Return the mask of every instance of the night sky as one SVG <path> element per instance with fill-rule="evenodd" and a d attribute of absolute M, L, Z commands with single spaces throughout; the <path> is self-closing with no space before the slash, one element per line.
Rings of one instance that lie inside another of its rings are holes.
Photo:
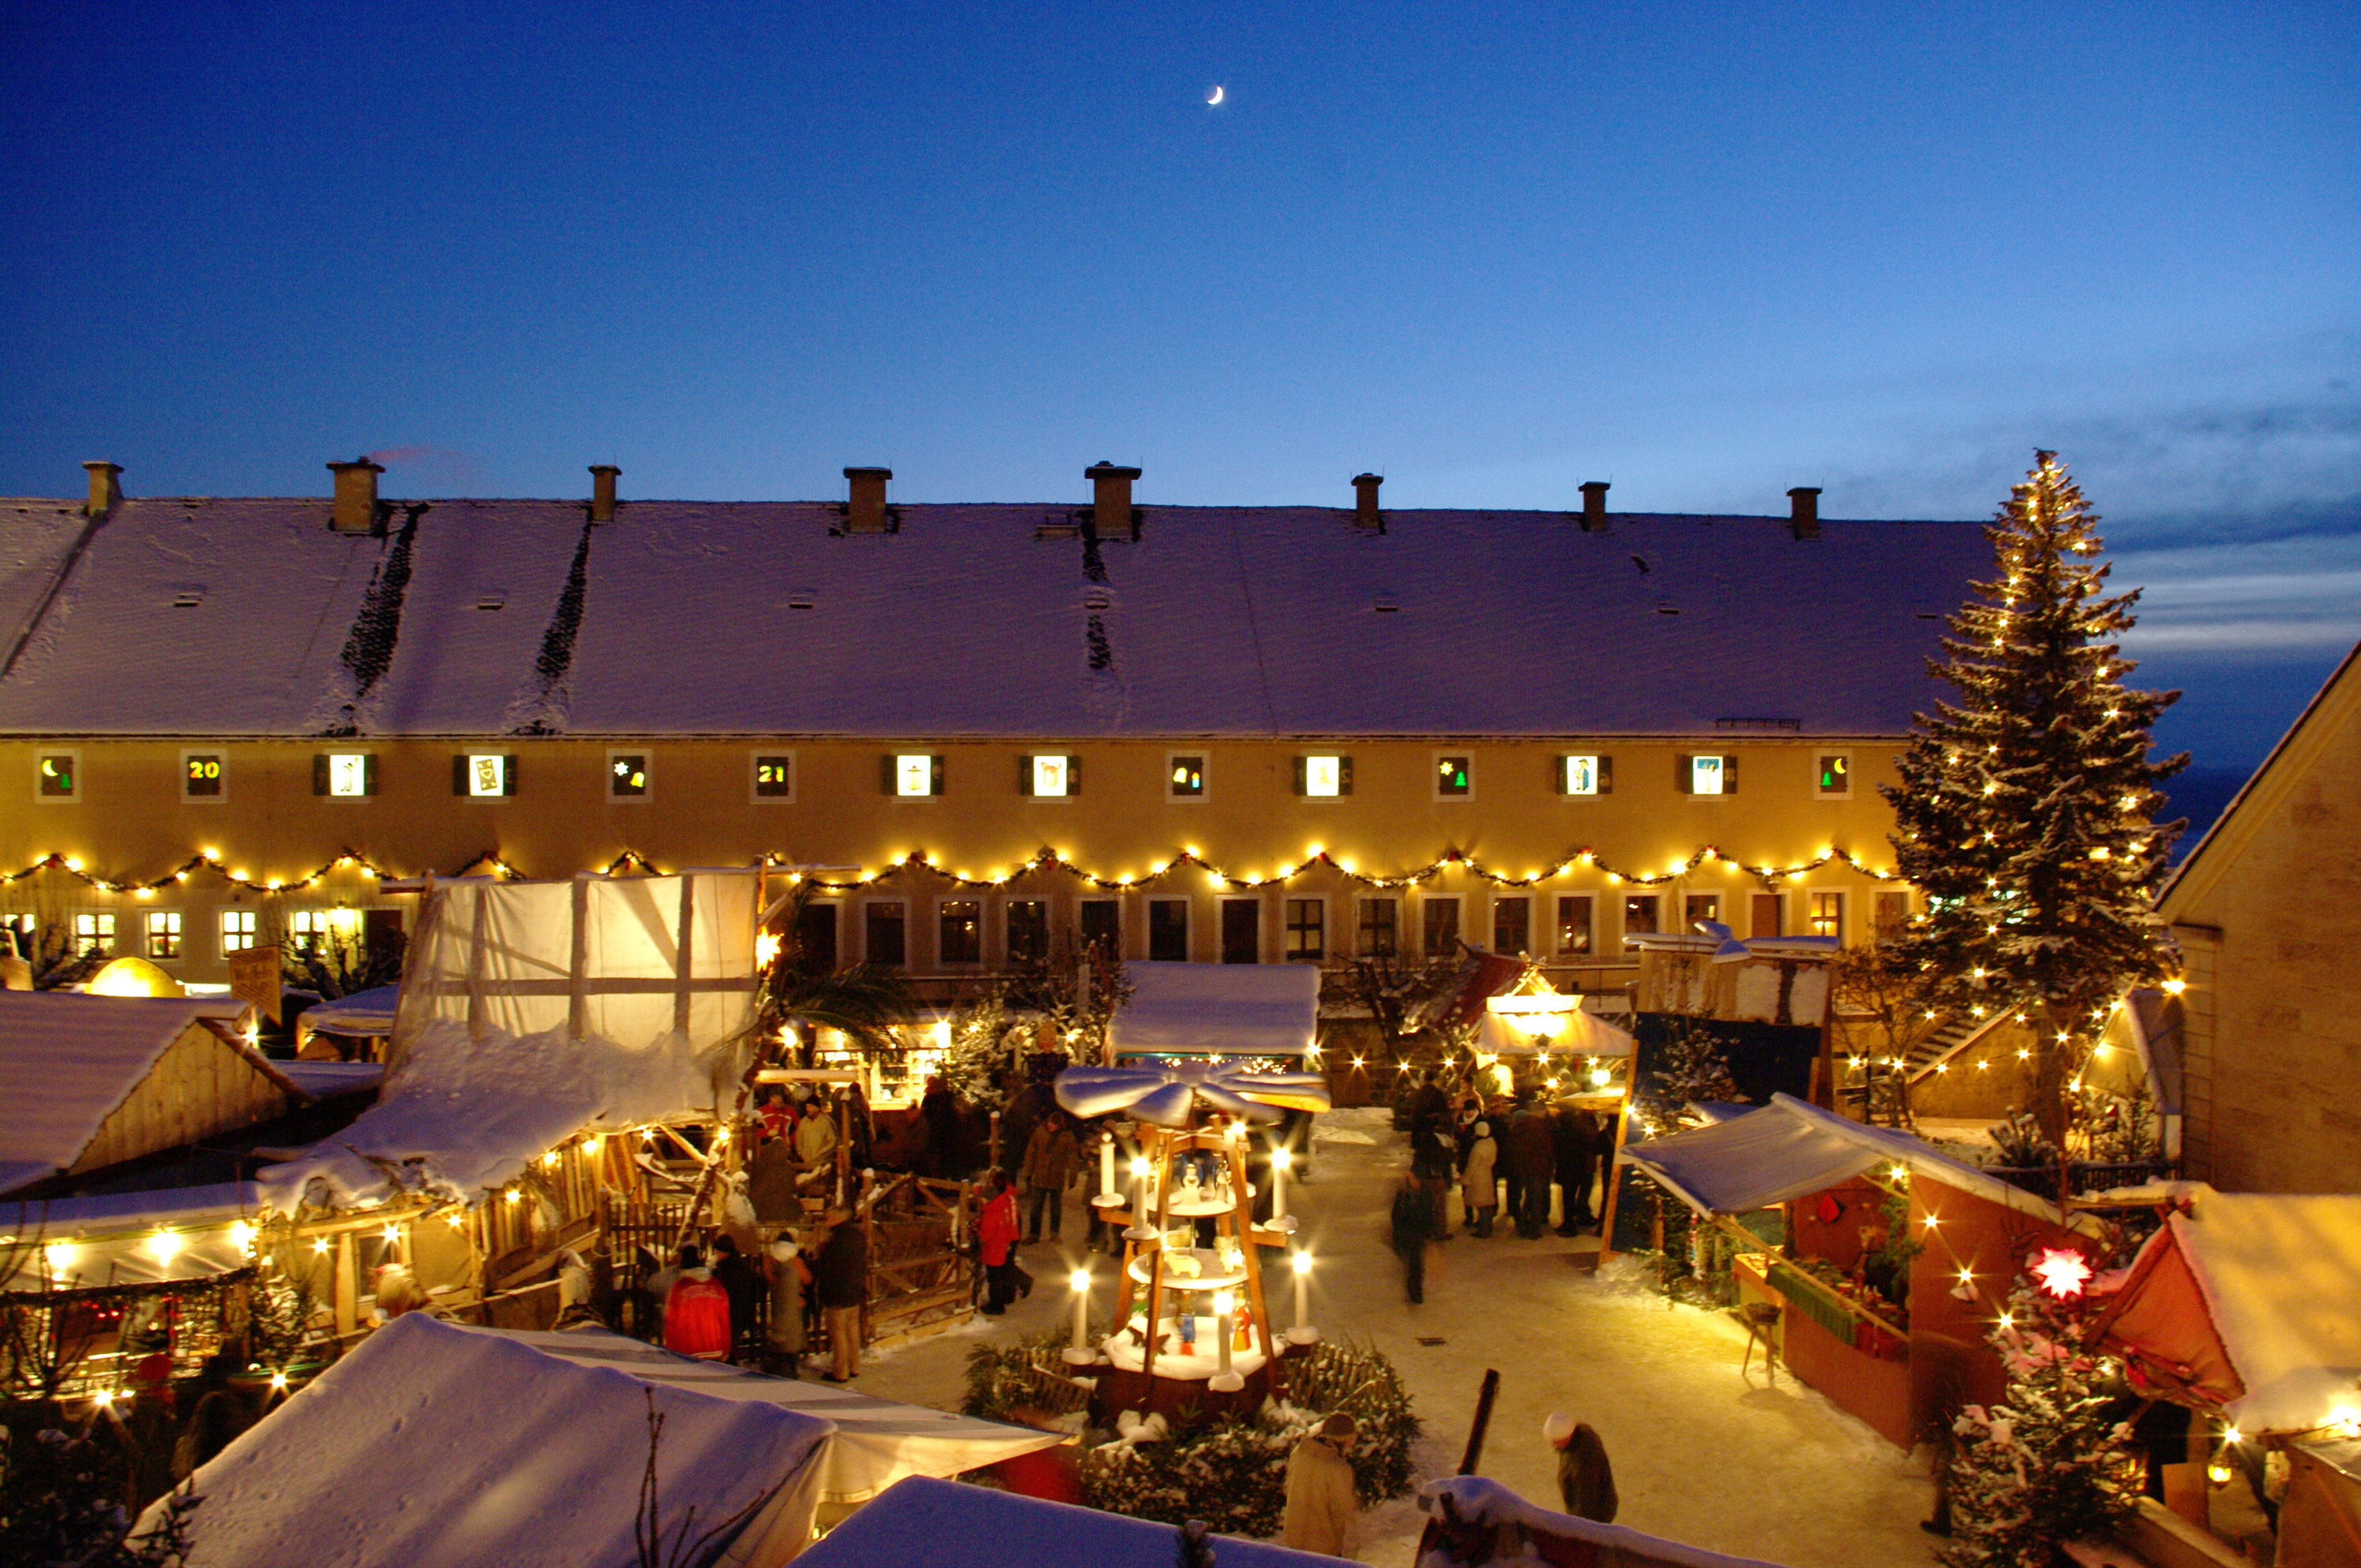
<path fill-rule="evenodd" d="M 1610 479 L 1614 510 L 1782 511 L 1789 485 L 1820 484 L 1826 516 L 1985 517 L 2042 445 L 2060 450 L 2105 518 L 2120 583 L 2147 585 L 2143 678 L 2191 689 L 2161 736 L 2216 768 L 2251 765 L 2361 628 L 2361 27 L 2350 4 L 2112 6 L 893 5 L 107 6 L 10 1 L 0 49 L 0 495 L 78 495 L 82 458 L 123 462 L 132 494 L 325 494 L 327 458 L 378 454 L 391 495 L 581 495 L 588 462 L 620 463 L 626 497 L 835 499 L 848 462 L 893 466 L 897 499 L 1081 500 L 1093 459 L 1140 465 L 1142 502 L 1350 503 L 1349 475 L 1381 470 L 1389 505 L 1577 508 L 1579 481 Z"/>

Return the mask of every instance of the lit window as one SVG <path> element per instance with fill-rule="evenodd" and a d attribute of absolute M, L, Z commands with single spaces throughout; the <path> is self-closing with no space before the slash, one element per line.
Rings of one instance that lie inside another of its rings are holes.
<path fill-rule="evenodd" d="M 1698 921 L 1719 921 L 1719 894 L 1686 894 L 1685 901 L 1686 929 L 1693 930 Z"/>
<path fill-rule="evenodd" d="M 359 752 L 340 752 L 316 755 L 314 759 L 314 794 L 337 798 L 362 798 L 374 795 L 377 785 L 377 763 L 374 754 Z"/>
<path fill-rule="evenodd" d="M 1313 899 L 1287 899 L 1285 910 L 1286 958 L 1295 961 L 1319 962 L 1324 960 L 1324 900 Z"/>
<path fill-rule="evenodd" d="M 219 800 L 223 795 L 225 776 L 224 759 L 219 752 L 188 752 L 183 754 L 183 796 L 192 800 Z"/>
<path fill-rule="evenodd" d="M 1061 798 L 1078 793 L 1078 774 L 1077 759 L 1065 754 L 1033 754 L 1023 758 L 1020 777 L 1024 793 L 1041 797 Z"/>
<path fill-rule="evenodd" d="M 293 910 L 288 916 L 288 930 L 291 946 L 298 953 L 318 952 L 324 949 L 332 931 L 330 913 L 323 910 Z"/>
<path fill-rule="evenodd" d="M 74 916 L 75 949 L 79 956 L 102 956 L 113 951 L 115 934 L 115 916 L 111 913 L 84 913 Z"/>
<path fill-rule="evenodd" d="M 1718 754 L 1700 754 L 1688 758 L 1688 793 L 1702 795 L 1718 795 L 1725 793 L 1726 772 L 1724 757 Z"/>
<path fill-rule="evenodd" d="M 902 798 L 916 798 L 938 795 L 942 793 L 942 760 L 938 755 L 919 754 L 890 754 L 885 760 L 887 793 Z"/>
<path fill-rule="evenodd" d="M 78 755 L 72 752 L 42 753 L 38 760 L 38 796 L 45 800 L 71 800 L 78 797 Z"/>
<path fill-rule="evenodd" d="M 1597 755 L 1567 755 L 1561 759 L 1562 773 L 1561 792 L 1570 795 L 1594 795 L 1606 792 L 1609 785 L 1608 758 Z"/>
<path fill-rule="evenodd" d="M 502 754 L 488 753 L 472 753 L 465 758 L 468 795 L 478 798 L 498 797 L 515 794 L 511 758 Z"/>
<path fill-rule="evenodd" d="M 1811 935 L 1842 938 L 1845 894 L 1841 892 L 1817 892 L 1809 894 L 1808 916 Z"/>
<path fill-rule="evenodd" d="M 1296 759 L 1297 794 L 1312 798 L 1334 798 L 1352 793 L 1350 758 L 1336 755 L 1311 755 Z"/>
<path fill-rule="evenodd" d="M 257 944 L 258 927 L 258 916 L 255 911 L 243 909 L 226 909 L 220 912 L 221 951 L 225 955 L 250 948 Z"/>
<path fill-rule="evenodd" d="M 174 959 L 181 957 L 182 934 L 182 915 L 178 912 L 151 912 L 147 916 L 147 956 L 152 959 Z"/>
<path fill-rule="evenodd" d="M 752 760 L 752 789 L 757 799 L 792 799 L 794 795 L 794 759 L 789 754 L 756 754 Z"/>
<path fill-rule="evenodd" d="M 1436 795 L 1446 798 L 1467 796 L 1471 792 L 1470 759 L 1465 755 L 1439 757 L 1437 762 Z"/>
<path fill-rule="evenodd" d="M 652 769 L 648 753 L 614 751 L 609 753 L 608 788 L 611 799 L 643 799 L 650 794 Z"/>
<path fill-rule="evenodd" d="M 1656 894 L 1634 894 L 1624 897 L 1623 928 L 1627 936 L 1656 933 L 1659 928 L 1658 911 L 1659 900 Z"/>
<path fill-rule="evenodd" d="M 1362 958 L 1392 958 L 1398 955 L 1399 900 L 1389 897 L 1372 897 L 1359 900 L 1357 953 Z"/>
<path fill-rule="evenodd" d="M 1205 792 L 1205 761 L 1202 755 L 1174 755 L 1170 759 L 1169 795 L 1177 798 L 1202 798 Z"/>
<path fill-rule="evenodd" d="M 1826 797 L 1843 797 L 1850 795 L 1850 761 L 1848 754 L 1822 754 L 1817 758 L 1817 795 Z"/>
<path fill-rule="evenodd" d="M 1908 894 L 1900 892 L 1879 891 L 1874 895 L 1875 911 L 1874 930 L 1879 940 L 1885 940 L 1905 932 L 1908 923 Z"/>

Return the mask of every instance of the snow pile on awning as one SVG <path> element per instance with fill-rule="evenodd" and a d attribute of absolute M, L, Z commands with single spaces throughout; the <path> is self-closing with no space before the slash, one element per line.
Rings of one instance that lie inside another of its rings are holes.
<path fill-rule="evenodd" d="M 1896 1166 L 2054 1223 L 2057 1211 L 2046 1201 L 1942 1153 L 1911 1133 L 1864 1125 L 1781 1092 L 1762 1109 L 1725 1121 L 1628 1146 L 1618 1154 L 1618 1161 L 1642 1170 L 1701 1213 L 1735 1214 L 1753 1212 L 1834 1187 L 1875 1169 Z"/>
<path fill-rule="evenodd" d="M 2334 1421 L 2361 1419 L 2361 1196 L 2219 1193 L 2200 1186 L 2187 1213 L 2173 1213 L 2143 1247 L 2098 1327 L 2146 1382 L 2191 1395 L 2250 1432 L 2306 1431 Z"/>
<path fill-rule="evenodd" d="M 719 1081 L 734 1077 L 753 1007 L 756 875 L 729 871 L 642 878 L 578 877 L 565 883 L 498 883 L 486 879 L 435 885 L 411 946 L 381 1100 L 335 1137 L 259 1178 L 277 1207 L 370 1205 L 404 1190 L 474 1202 L 516 1178 L 531 1161 L 579 1132 L 712 1114 Z"/>
<path fill-rule="evenodd" d="M 906 1479 L 851 1516 L 796 1561 L 808 1568 L 1173 1568 L 1179 1532 L 1170 1526 L 979 1486 L 922 1477 Z M 1210 1538 L 1219 1568 L 1333 1568 L 1337 1559 L 1225 1535 Z"/>
<path fill-rule="evenodd" d="M 745 1516 L 722 1563 L 762 1568 L 787 1560 L 807 1537 L 825 1421 L 774 1403 L 720 1398 L 559 1359 L 498 1333 L 472 1331 L 412 1312 L 373 1334 L 195 1474 L 188 1568 L 580 1568 L 640 1562 L 632 1534 L 649 1446 L 649 1404 L 664 1421 L 656 1459 L 665 1541 L 693 1507 L 692 1538 Z"/>
<path fill-rule="evenodd" d="M 399 985 L 384 985 L 358 992 L 338 999 L 314 1004 L 301 1014 L 302 1023 L 313 1031 L 367 1036 L 391 1035 L 401 993 Z"/>
<path fill-rule="evenodd" d="M 5 1106 L 0 1108 L 0 1192 L 73 1167 L 110 1113 L 124 1103 L 174 1040 L 201 1018 L 235 1027 L 249 1010 L 247 1003 L 228 998 L 130 998 L 93 996 L 64 992 L 0 992 L 0 1082 L 9 1086 Z"/>
<path fill-rule="evenodd" d="M 685 1389 L 715 1398 L 767 1403 L 824 1420 L 834 1428 L 819 1463 L 818 1498 L 827 1503 L 862 1503 L 910 1475 L 947 1477 L 1061 1442 L 1065 1435 L 880 1399 L 819 1383 L 768 1376 L 723 1364 L 686 1357 L 605 1330 L 547 1332 L 484 1330 L 579 1366 L 608 1366 L 642 1380 Z"/>
<path fill-rule="evenodd" d="M 257 1184 L 246 1182 L 0 1204 L 0 1242 L 17 1245 L 0 1247 L 0 1293 L 52 1293 L 205 1279 L 249 1267 L 254 1224 L 262 1215 L 263 1199 Z"/>
<path fill-rule="evenodd" d="M 1109 1030 L 1115 1055 L 1216 1055 L 1302 1057 L 1312 1048 L 1316 1025 L 1321 970 L 1315 965 L 1224 965 L 1142 960 L 1123 966 L 1133 991 L 1115 1014 Z"/>
<path fill-rule="evenodd" d="M 1615 1564 L 1617 1568 L 1777 1568 L 1764 1560 L 1739 1558 L 1651 1536 L 1630 1528 L 1591 1521 L 1535 1506 L 1500 1483 L 1485 1477 L 1462 1475 L 1422 1483 L 1419 1490 L 1420 1508 L 1425 1512 L 1486 1527 L 1521 1526 L 1532 1539 L 1541 1555 L 1511 1561 Z"/>

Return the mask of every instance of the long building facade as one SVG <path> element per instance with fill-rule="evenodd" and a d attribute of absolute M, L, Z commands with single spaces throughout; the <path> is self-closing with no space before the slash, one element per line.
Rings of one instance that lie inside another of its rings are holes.
<path fill-rule="evenodd" d="M 1350 507 L 1165 508 L 1135 500 L 1136 470 L 1095 465 L 1087 504 L 895 505 L 884 469 L 851 469 L 845 502 L 717 503 L 620 500 L 609 467 L 583 500 L 382 499 L 374 464 L 336 463 L 331 499 L 124 498 L 113 465 L 92 464 L 86 500 L 0 500 L 0 913 L 22 933 L 149 958 L 191 983 L 220 983 L 233 952 L 258 941 L 393 930 L 406 916 L 385 879 L 474 872 L 551 877 L 616 867 L 768 864 L 817 884 L 808 937 L 840 959 L 895 963 L 943 986 L 1005 969 L 1071 929 L 1137 958 L 1326 964 L 1482 948 L 1529 953 L 1579 984 L 1614 983 L 1628 936 L 1718 917 L 1745 933 L 1815 931 L 1856 939 L 1912 906 L 1893 870 L 1883 784 L 1914 712 L 1935 698 L 1925 660 L 1990 553 L 1974 523 L 1821 521 L 1808 489 L 1780 517 L 1609 513 L 1602 484 L 1569 512 L 1388 510 L 1366 475 Z"/>

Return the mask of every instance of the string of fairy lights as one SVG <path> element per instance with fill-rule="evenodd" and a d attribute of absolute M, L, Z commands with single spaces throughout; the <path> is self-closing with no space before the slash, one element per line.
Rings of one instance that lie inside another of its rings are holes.
<path fill-rule="evenodd" d="M 1878 882 L 1903 882 L 1898 872 L 1866 863 L 1843 848 L 1831 845 L 1794 864 L 1752 863 L 1708 843 L 1657 871 L 1609 863 L 1587 846 L 1521 874 L 1495 868 L 1466 851 L 1449 848 L 1422 868 L 1389 874 L 1363 871 L 1356 861 L 1312 844 L 1299 861 L 1282 861 L 1271 872 L 1224 869 L 1191 845 L 1137 874 L 1093 872 L 1048 846 L 1012 868 L 978 874 L 947 866 L 922 850 L 913 850 L 876 870 L 859 868 L 852 876 L 807 875 L 787 856 L 767 851 L 747 869 L 785 870 L 788 878 L 828 892 L 856 891 L 915 871 L 963 889 L 996 888 L 1026 876 L 1061 872 L 1101 891 L 1135 891 L 1170 886 L 1184 875 L 1198 874 L 1226 889 L 1246 891 L 1274 887 L 1315 872 L 1328 872 L 1356 884 L 1381 890 L 1421 886 L 1454 871 L 1499 888 L 1528 888 L 1583 871 L 1598 872 L 1607 883 L 1653 889 L 1715 866 L 1773 887 L 1838 863 Z M 294 878 L 254 877 L 214 849 L 205 848 L 154 879 L 108 877 L 91 871 L 80 856 L 56 851 L 0 878 L 5 886 L 47 872 L 63 872 L 103 893 L 148 897 L 204 872 L 251 893 L 280 894 L 303 891 L 343 871 L 374 881 L 400 881 L 417 874 L 393 872 L 350 849 L 305 875 Z M 489 849 L 463 862 L 457 872 L 427 873 L 459 877 L 488 866 L 498 876 L 526 881 L 526 872 Z M 627 848 L 593 874 L 668 874 L 649 857 Z"/>

